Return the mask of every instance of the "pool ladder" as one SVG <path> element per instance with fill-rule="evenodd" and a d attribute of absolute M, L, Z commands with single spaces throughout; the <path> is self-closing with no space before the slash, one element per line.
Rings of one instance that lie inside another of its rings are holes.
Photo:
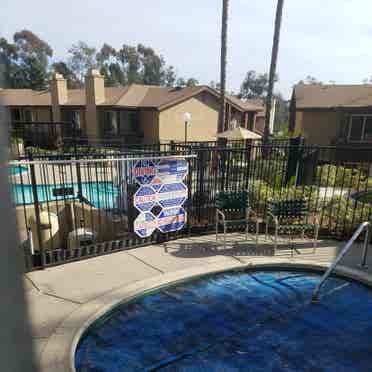
<path fill-rule="evenodd" d="M 367 221 L 362 223 L 354 233 L 350 240 L 346 244 L 337 257 L 325 273 L 313 291 L 312 300 L 313 303 L 317 303 L 319 300 L 319 292 L 325 282 L 335 269 L 338 264 L 341 260 L 348 252 L 351 248 L 358 237 L 365 231 L 365 236 L 363 246 L 362 260 L 360 265 L 362 269 L 367 269 L 366 263 L 368 251 L 368 244 L 370 239 L 371 233 L 371 223 Z"/>

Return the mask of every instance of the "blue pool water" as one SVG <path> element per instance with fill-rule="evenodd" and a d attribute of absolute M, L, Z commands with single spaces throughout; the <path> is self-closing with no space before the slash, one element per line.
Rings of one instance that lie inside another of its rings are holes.
<path fill-rule="evenodd" d="M 18 166 L 12 165 L 8 167 L 10 168 L 9 169 L 10 175 L 17 175 L 22 173 L 27 172 L 28 169 L 27 166 Z"/>
<path fill-rule="evenodd" d="M 94 207 L 99 208 L 110 209 L 114 207 L 118 194 L 117 188 L 110 182 L 82 182 L 82 191 L 83 197 L 87 199 Z M 37 185 L 37 195 L 39 202 L 52 201 L 67 199 L 73 199 L 77 197 L 78 193 L 78 186 L 75 184 L 51 185 Z M 29 204 L 33 203 L 34 199 L 31 185 L 26 185 L 16 184 L 12 186 L 15 205 Z M 73 187 L 73 195 L 63 196 L 53 196 L 53 190 L 63 187 L 66 188 Z"/>
<path fill-rule="evenodd" d="M 167 288 L 120 306 L 113 312 L 93 325 L 83 337 L 78 346 L 75 361 L 77 371 L 111 372 L 122 371 L 150 371 L 154 370 L 171 371 L 310 371 L 351 372 L 372 370 L 372 291 L 357 283 L 332 277 L 323 288 L 320 304 L 310 304 L 311 293 L 320 276 L 310 273 L 279 271 L 254 272 L 223 274 Z"/>

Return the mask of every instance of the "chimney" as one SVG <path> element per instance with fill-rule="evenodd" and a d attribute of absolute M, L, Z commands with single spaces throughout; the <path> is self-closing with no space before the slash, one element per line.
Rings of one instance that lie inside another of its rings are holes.
<path fill-rule="evenodd" d="M 52 104 L 53 122 L 57 122 L 61 121 L 61 108 L 60 106 L 66 103 L 68 99 L 67 82 L 61 74 L 54 73 L 53 78 L 51 82 L 51 98 Z"/>
<path fill-rule="evenodd" d="M 94 139 L 99 138 L 101 131 L 100 126 L 99 113 L 97 109 L 97 105 L 104 102 L 105 98 L 104 77 L 100 75 L 97 70 L 91 70 L 89 74 L 86 77 L 85 83 L 86 105 L 86 133 L 90 139 Z"/>
<path fill-rule="evenodd" d="M 105 100 L 104 77 L 100 74 L 98 70 L 92 69 L 86 77 L 85 85 L 86 85 L 85 89 L 86 93 L 86 103 L 96 105 L 104 102 Z"/>

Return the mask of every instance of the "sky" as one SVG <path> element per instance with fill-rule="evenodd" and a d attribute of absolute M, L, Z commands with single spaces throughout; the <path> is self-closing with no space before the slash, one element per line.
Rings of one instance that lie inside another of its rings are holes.
<path fill-rule="evenodd" d="M 57 2 L 49 0 L 2 0 L 0 16 L 0 36 L 11 39 L 15 31 L 28 28 L 50 44 L 54 50 L 54 59 L 65 59 L 70 46 L 80 40 L 98 48 L 105 42 L 117 48 L 124 44 L 135 45 L 139 43 L 150 46 L 163 55 L 168 65 L 174 65 L 179 76 L 196 78 L 203 84 L 219 80 L 220 62 L 220 36 L 222 0 L 67 0 Z M 372 2 L 368 0 L 285 0 L 277 72 L 280 78 L 274 89 L 289 98 L 294 84 L 310 75 L 321 81 L 342 84 L 359 84 L 372 75 Z M 227 86 L 229 90 L 238 91 L 247 71 L 252 70 L 262 73 L 269 70 L 276 4 L 276 0 L 230 0 L 228 42 Z"/>

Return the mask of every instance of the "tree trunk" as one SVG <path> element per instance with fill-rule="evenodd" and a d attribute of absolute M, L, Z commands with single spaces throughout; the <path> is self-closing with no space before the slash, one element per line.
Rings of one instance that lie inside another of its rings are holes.
<path fill-rule="evenodd" d="M 266 109 L 265 122 L 263 142 L 267 144 L 270 130 L 270 123 L 272 103 L 273 92 L 276 70 L 278 52 L 281 26 L 282 15 L 284 0 L 278 0 L 276 14 L 274 35 L 273 42 L 271 61 L 269 77 L 269 82 L 268 91 L 266 99 Z"/>
<path fill-rule="evenodd" d="M 218 132 L 224 132 L 225 114 L 226 116 L 225 109 L 226 82 L 226 68 L 227 60 L 226 62 L 227 48 L 227 40 L 228 18 L 228 12 L 229 0 L 223 0 L 222 24 L 221 41 L 221 63 L 220 86 L 220 106 L 218 126 Z"/>

